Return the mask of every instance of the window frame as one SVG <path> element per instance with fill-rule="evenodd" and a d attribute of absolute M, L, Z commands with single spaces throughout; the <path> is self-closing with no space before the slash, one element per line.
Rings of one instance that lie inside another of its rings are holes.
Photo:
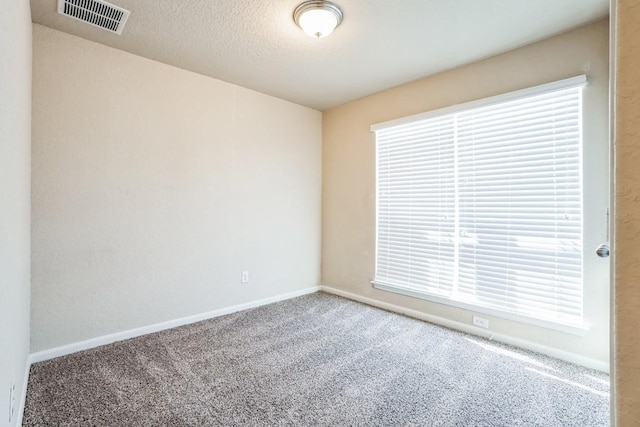
<path fill-rule="evenodd" d="M 472 109 L 484 107 L 556 91 L 581 87 L 585 87 L 587 83 L 586 75 L 580 75 L 574 77 L 490 97 L 450 106 L 393 120 L 377 123 L 370 126 L 371 133 L 384 129 L 447 115 L 451 115 Z M 434 302 L 492 316 L 559 331 L 574 335 L 585 336 L 590 329 L 583 316 L 581 325 L 567 324 L 533 317 L 526 315 L 473 304 L 425 292 L 417 291 L 411 288 L 377 282 L 374 278 L 371 282 L 374 288 Z M 378 239 L 379 213 L 378 194 L 378 169 L 379 165 L 378 150 L 376 145 L 376 201 L 375 272 L 377 268 L 379 244 Z M 582 251 L 583 263 L 582 267 L 584 280 L 584 245 Z M 583 293 L 582 306 L 584 310 L 585 303 Z M 584 184 L 584 177 L 581 173 L 582 186 Z M 584 198 L 581 206 L 584 213 Z"/>

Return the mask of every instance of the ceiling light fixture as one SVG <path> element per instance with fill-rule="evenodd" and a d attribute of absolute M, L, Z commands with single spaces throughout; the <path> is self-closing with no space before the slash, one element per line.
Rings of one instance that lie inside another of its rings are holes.
<path fill-rule="evenodd" d="M 325 37 L 332 33 L 337 26 L 342 22 L 343 14 L 338 6 L 328 1 L 320 0 L 310 0 L 302 3 L 295 8 L 293 15 L 294 22 L 307 34 L 312 37 L 319 38 Z"/>

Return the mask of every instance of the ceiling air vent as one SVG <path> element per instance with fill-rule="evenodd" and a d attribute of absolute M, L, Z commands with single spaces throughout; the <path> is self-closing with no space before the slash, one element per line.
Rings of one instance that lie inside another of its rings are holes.
<path fill-rule="evenodd" d="M 62 14 L 117 34 L 121 34 L 130 12 L 120 7 L 113 5 L 102 0 L 58 0 L 58 13 Z"/>

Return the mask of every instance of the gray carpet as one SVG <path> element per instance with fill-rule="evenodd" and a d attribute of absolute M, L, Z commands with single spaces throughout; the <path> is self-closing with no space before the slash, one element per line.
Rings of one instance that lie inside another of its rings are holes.
<path fill-rule="evenodd" d="M 422 322 L 323 293 L 318 293 L 118 343 L 36 364 L 31 369 L 24 420 L 26 426 L 396 426 L 609 426 L 608 375 Z"/>

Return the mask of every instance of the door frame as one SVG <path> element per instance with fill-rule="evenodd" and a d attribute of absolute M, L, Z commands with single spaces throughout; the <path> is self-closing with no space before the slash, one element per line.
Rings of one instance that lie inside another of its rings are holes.
<path fill-rule="evenodd" d="M 616 346 L 615 323 L 615 306 L 616 289 L 615 274 L 616 270 L 615 265 L 615 215 L 615 140 L 616 131 L 615 123 L 615 114 L 616 94 L 615 90 L 616 64 L 616 42 L 617 0 L 610 0 L 609 11 L 609 58 L 610 62 L 609 69 L 609 149 L 610 153 L 609 162 L 609 226 L 610 266 L 610 318 L 609 322 L 610 336 L 609 340 L 610 352 L 610 411 L 611 427 L 616 427 L 617 423 L 616 410 Z"/>

